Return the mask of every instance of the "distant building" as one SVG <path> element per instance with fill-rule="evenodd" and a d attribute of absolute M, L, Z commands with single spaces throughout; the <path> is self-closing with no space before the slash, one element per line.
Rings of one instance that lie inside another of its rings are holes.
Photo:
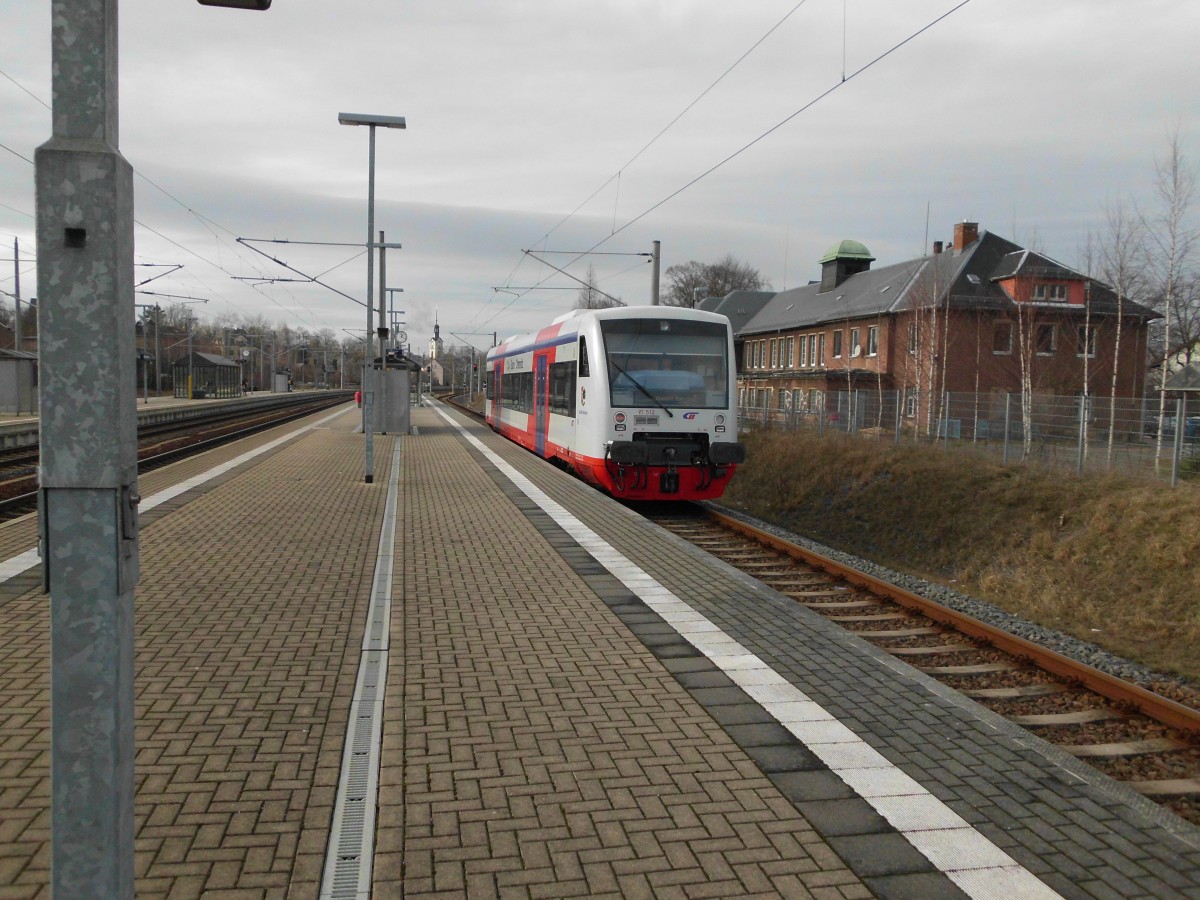
<path fill-rule="evenodd" d="M 437 314 L 435 310 L 435 321 L 433 337 L 429 341 L 429 356 L 431 360 L 440 360 L 443 355 L 443 342 L 440 336 L 440 326 L 437 321 Z"/>
<path fill-rule="evenodd" d="M 1160 315 L 1080 273 L 996 235 L 980 232 L 977 223 L 957 223 L 950 247 L 935 241 L 930 255 L 876 268 L 869 249 L 857 241 L 842 240 L 820 259 L 821 278 L 804 286 L 776 293 L 740 291 L 701 302 L 700 308 L 728 315 L 735 330 L 740 396 L 745 405 L 775 409 L 814 409 L 824 391 L 901 391 L 905 417 L 922 417 L 941 393 L 1021 393 L 1023 371 L 1033 394 L 1076 396 L 1084 391 L 1085 370 L 1090 396 L 1109 396 L 1116 359 L 1118 397 L 1141 397 L 1145 388 L 1148 323 Z M 1119 356 L 1116 349 L 1118 319 L 1121 323 Z"/>

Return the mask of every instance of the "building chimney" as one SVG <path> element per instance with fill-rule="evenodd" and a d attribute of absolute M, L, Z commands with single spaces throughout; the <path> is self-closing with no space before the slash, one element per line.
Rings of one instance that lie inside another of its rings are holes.
<path fill-rule="evenodd" d="M 933 254 L 936 255 L 943 253 L 943 241 L 933 241 Z"/>
<path fill-rule="evenodd" d="M 974 242 L 978 239 L 978 223 L 965 221 L 960 223 L 956 223 L 954 227 L 953 244 L 954 251 L 960 251 Z"/>

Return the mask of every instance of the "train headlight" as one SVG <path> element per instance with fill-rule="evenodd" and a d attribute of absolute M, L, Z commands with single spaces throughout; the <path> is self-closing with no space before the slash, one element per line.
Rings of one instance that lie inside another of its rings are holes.
<path fill-rule="evenodd" d="M 622 412 L 617 412 L 614 416 L 614 422 L 621 424 L 626 421 L 626 414 Z"/>
<path fill-rule="evenodd" d="M 714 422 L 718 425 L 723 425 L 725 422 L 725 416 L 722 414 L 717 414 L 714 418 Z"/>

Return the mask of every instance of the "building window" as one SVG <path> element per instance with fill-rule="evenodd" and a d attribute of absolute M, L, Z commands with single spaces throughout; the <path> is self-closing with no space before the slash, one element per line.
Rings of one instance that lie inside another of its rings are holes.
<path fill-rule="evenodd" d="M 748 370 L 752 367 L 753 350 L 753 346 L 752 342 L 746 342 L 743 346 L 743 369 Z"/>
<path fill-rule="evenodd" d="M 869 326 L 868 331 L 868 335 L 867 356 L 876 356 L 878 353 L 878 326 Z"/>
<path fill-rule="evenodd" d="M 1056 327 L 1052 324 L 1043 324 L 1037 326 L 1035 338 L 1036 354 L 1046 356 L 1053 355 L 1056 350 Z"/>
<path fill-rule="evenodd" d="M 1085 325 L 1078 325 L 1076 328 L 1076 354 L 1081 357 L 1085 355 L 1090 358 L 1096 357 L 1096 328 Z"/>
<path fill-rule="evenodd" d="M 1012 342 L 1013 338 L 1012 323 L 1005 321 L 997 321 L 993 323 L 993 342 L 992 353 L 999 355 L 1009 355 L 1012 351 Z"/>
<path fill-rule="evenodd" d="M 770 342 L 770 367 L 773 369 L 777 367 L 778 355 L 777 340 L 772 339 Z"/>
<path fill-rule="evenodd" d="M 1067 289 L 1065 284 L 1038 284 L 1033 287 L 1033 299 L 1037 301 L 1058 302 L 1065 302 L 1067 299 Z"/>
<path fill-rule="evenodd" d="M 850 330 L 850 355 L 853 357 L 861 354 L 860 335 L 860 331 L 857 327 Z"/>
<path fill-rule="evenodd" d="M 908 324 L 908 353 L 911 355 L 916 355 L 918 344 L 918 325 L 914 322 Z"/>
<path fill-rule="evenodd" d="M 808 391 L 807 407 L 809 411 L 816 411 L 818 408 L 818 392 L 815 388 Z"/>
<path fill-rule="evenodd" d="M 808 342 L 809 360 L 811 366 L 816 366 L 816 335 L 814 334 L 808 336 Z"/>
<path fill-rule="evenodd" d="M 904 401 L 904 414 L 906 418 L 914 418 L 917 413 L 917 395 L 916 388 L 905 388 Z"/>
<path fill-rule="evenodd" d="M 818 365 L 823 367 L 825 364 L 825 334 L 822 333 L 818 338 L 817 348 L 818 346 Z"/>
<path fill-rule="evenodd" d="M 795 367 L 795 339 L 793 335 L 787 338 L 787 366 L 790 370 Z"/>
<path fill-rule="evenodd" d="M 832 354 L 832 358 L 840 358 L 842 355 L 843 331 L 839 330 L 833 333 Z"/>
<path fill-rule="evenodd" d="M 800 367 L 804 367 L 808 365 L 807 342 L 805 336 L 800 336 L 799 340 L 800 346 L 800 358 L 799 363 Z"/>

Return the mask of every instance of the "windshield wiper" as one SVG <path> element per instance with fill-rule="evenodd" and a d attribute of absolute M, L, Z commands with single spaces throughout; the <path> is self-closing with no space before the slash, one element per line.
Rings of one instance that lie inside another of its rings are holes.
<path fill-rule="evenodd" d="M 639 382 L 631 376 L 610 356 L 609 361 L 614 368 L 623 375 L 649 399 L 669 416 L 673 418 L 673 414 L 668 407 L 664 404 Z"/>

